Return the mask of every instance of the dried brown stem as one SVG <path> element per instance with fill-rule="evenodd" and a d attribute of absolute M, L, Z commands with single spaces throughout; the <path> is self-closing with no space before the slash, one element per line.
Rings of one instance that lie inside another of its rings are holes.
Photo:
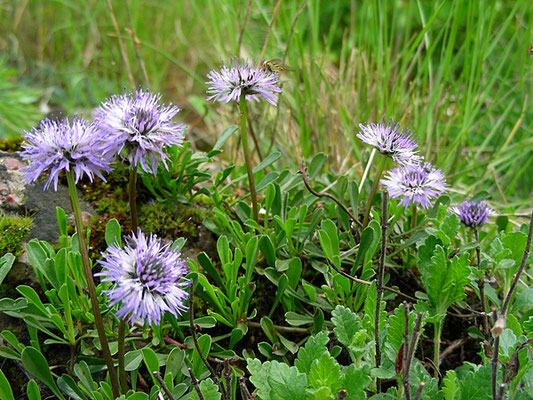
<path fill-rule="evenodd" d="M 326 260 L 331 267 L 338 273 L 351 280 L 355 282 L 369 286 L 372 285 L 372 282 L 364 280 L 354 277 L 343 271 L 338 269 L 328 260 Z M 398 290 L 387 286 L 383 284 L 383 289 L 391 292 L 406 298 L 412 301 L 417 301 L 417 299 Z"/>
<path fill-rule="evenodd" d="M 419 386 L 415 395 L 414 400 L 419 400 L 421 397 L 422 392 L 425 386 L 425 382 L 421 382 Z"/>
<path fill-rule="evenodd" d="M 484 288 L 485 286 L 485 279 L 479 279 L 477 282 L 479 288 L 480 294 L 481 304 L 483 315 L 483 323 L 484 331 L 485 335 L 489 335 L 490 331 L 486 305 L 485 292 Z M 481 248 L 480 250 L 479 237 L 477 227 L 474 227 L 473 229 L 476 242 L 478 243 L 475 250 L 476 252 L 477 269 L 480 270 Z"/>
<path fill-rule="evenodd" d="M 170 400 L 174 400 L 174 398 L 171 392 L 165 383 L 163 379 L 157 371 L 153 371 L 152 373 L 156 379 L 159 383 L 161 387 L 167 396 Z"/>
<path fill-rule="evenodd" d="M 304 184 L 311 194 L 315 196 L 320 198 L 322 197 L 326 197 L 332 200 L 357 224 L 362 227 L 363 225 L 347 207 L 338 199 L 334 196 L 328 193 L 322 192 L 318 192 L 311 187 L 308 178 L 306 165 L 304 160 L 302 163 L 301 173 L 303 178 Z"/>
<path fill-rule="evenodd" d="M 237 53 L 236 53 L 239 58 L 242 45 L 242 41 L 244 33 L 245 27 L 247 23 L 251 7 L 252 0 L 248 0 L 246 7 L 245 15 L 239 32 L 238 42 Z"/>
<path fill-rule="evenodd" d="M 200 400 L 205 400 L 205 399 L 200 389 L 198 384 L 198 380 L 196 378 L 192 369 L 193 368 L 188 368 L 188 369 L 191 379 L 192 384 L 194 388 L 198 395 L 199 399 Z"/>
<path fill-rule="evenodd" d="M 226 384 L 226 398 L 227 400 L 231 400 L 232 398 L 232 372 L 229 363 L 229 359 L 225 357 L 224 362 L 224 376 Z"/>
<path fill-rule="evenodd" d="M 243 399 L 244 400 L 250 400 L 252 397 L 248 390 L 246 383 L 246 378 L 244 377 L 240 377 L 239 380 L 239 384 L 241 396 Z"/>

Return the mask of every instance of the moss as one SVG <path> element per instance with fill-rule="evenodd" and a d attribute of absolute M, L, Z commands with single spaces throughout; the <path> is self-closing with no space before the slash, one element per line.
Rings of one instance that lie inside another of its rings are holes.
<path fill-rule="evenodd" d="M 139 215 L 139 222 L 145 232 L 152 232 L 163 238 L 174 239 L 179 236 L 194 238 L 198 237 L 197 226 L 203 222 L 210 212 L 204 209 L 189 205 L 184 205 L 180 203 L 160 203 L 154 202 L 142 206 Z"/>
<path fill-rule="evenodd" d="M 9 152 L 13 152 L 22 150 L 22 148 L 23 138 L 19 137 L 17 138 L 12 138 L 0 140 L 0 151 Z"/>
<path fill-rule="evenodd" d="M 2 215 L 0 218 L 0 231 L 2 234 L 0 237 L 0 255 L 2 255 L 9 252 L 16 256 L 21 255 L 22 244 L 27 237 L 32 223 L 31 218 L 11 215 Z"/>

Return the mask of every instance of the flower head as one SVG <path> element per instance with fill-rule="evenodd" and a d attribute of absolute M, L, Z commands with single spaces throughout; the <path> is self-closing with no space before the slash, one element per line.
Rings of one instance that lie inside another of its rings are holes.
<path fill-rule="evenodd" d="M 133 234 L 127 238 L 127 245 L 123 248 L 109 246 L 103 260 L 99 262 L 104 269 L 98 275 L 103 277 L 102 281 L 112 282 L 114 286 L 106 292 L 112 305 L 120 303 L 116 316 L 121 319 L 129 319 L 131 326 L 137 321 L 150 324 L 158 324 L 166 311 L 176 316 L 180 314 L 185 309 L 184 300 L 188 297 L 188 293 L 183 288 L 189 283 L 182 278 L 188 272 L 185 261 L 179 252 L 171 250 L 168 244 L 164 245 L 155 235 L 151 235 L 147 238 L 139 229 L 137 235 Z"/>
<path fill-rule="evenodd" d="M 474 227 L 480 226 L 487 222 L 489 216 L 492 211 L 485 202 L 473 202 L 465 201 L 458 206 L 451 209 L 452 212 L 457 215 L 458 219 L 465 225 L 473 228 Z"/>
<path fill-rule="evenodd" d="M 85 173 L 92 182 L 93 174 L 105 180 L 100 171 L 110 171 L 110 159 L 102 153 L 103 144 L 94 125 L 80 118 L 74 118 L 71 122 L 67 119 L 59 121 L 46 119 L 40 122 L 39 128 L 34 128 L 29 132 L 25 132 L 26 143 L 23 144 L 22 158 L 30 163 L 21 170 L 26 173 L 26 180 L 33 183 L 44 171 L 49 170 L 50 174 L 43 188 L 47 190 L 52 182 L 55 190 L 57 190 L 59 172 L 64 171 L 74 171 L 76 183 Z"/>
<path fill-rule="evenodd" d="M 248 101 L 258 101 L 262 98 L 276 107 L 279 93 L 283 90 L 279 87 L 279 81 L 278 74 L 268 72 L 267 70 L 251 66 L 245 61 L 232 60 L 230 67 L 223 65 L 219 71 L 213 70 L 208 73 L 207 78 L 209 79 L 207 92 L 208 96 L 208 100 L 218 101 L 224 103 L 231 101 L 239 101 L 242 95 Z"/>
<path fill-rule="evenodd" d="M 165 160 L 169 157 L 162 149 L 167 146 L 182 144 L 185 129 L 185 125 L 172 122 L 172 118 L 180 111 L 177 106 L 161 104 L 161 95 L 139 89 L 134 93 L 127 93 L 123 95 L 110 97 L 95 110 L 94 115 L 97 126 L 106 137 L 107 145 L 105 151 L 114 155 L 119 154 L 124 158 L 128 160 L 131 166 L 140 165 L 147 172 L 151 171 L 156 174 L 158 161 L 160 161 L 166 166 Z"/>
<path fill-rule="evenodd" d="M 420 204 L 424 208 L 429 208 L 431 204 L 430 199 L 436 198 L 446 190 L 446 186 L 445 179 L 440 169 L 436 169 L 429 163 L 422 163 L 424 164 L 408 165 L 401 166 L 388 172 L 388 174 L 382 181 L 389 192 L 391 198 L 403 197 L 399 203 L 407 207 L 411 202 Z"/>
<path fill-rule="evenodd" d="M 377 149 L 382 154 L 390 157 L 395 161 L 401 164 L 416 164 L 421 162 L 421 158 L 417 153 L 418 144 L 413 139 L 413 134 L 407 131 L 403 131 L 399 129 L 399 124 L 393 124 L 392 119 L 386 124 L 385 122 L 379 123 L 371 123 L 366 125 L 360 124 L 359 127 L 361 132 L 356 135 L 361 140 Z"/>

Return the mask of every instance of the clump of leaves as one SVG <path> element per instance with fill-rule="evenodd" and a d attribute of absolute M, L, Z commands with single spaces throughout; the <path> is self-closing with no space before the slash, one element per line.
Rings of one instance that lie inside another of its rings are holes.
<path fill-rule="evenodd" d="M 2 215 L 0 218 L 0 232 L 3 232 L 0 236 L 0 254 L 12 253 L 13 255 L 18 256 L 21 254 L 22 244 L 26 239 L 29 233 L 30 228 L 32 224 L 31 218 L 27 217 L 22 217 L 14 215 Z"/>

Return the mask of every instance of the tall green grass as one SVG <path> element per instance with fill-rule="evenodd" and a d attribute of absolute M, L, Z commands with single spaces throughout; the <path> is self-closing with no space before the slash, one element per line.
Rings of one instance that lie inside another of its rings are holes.
<path fill-rule="evenodd" d="M 533 39 L 533 10 L 529 0 L 505 1 L 355 1 L 283 0 L 276 14 L 274 2 L 266 0 L 178 1 L 130 0 L 132 24 L 140 45 L 139 52 L 146 67 L 152 89 L 163 91 L 168 99 L 184 104 L 189 100 L 200 112 L 207 106 L 204 131 L 214 137 L 235 120 L 231 108 L 204 104 L 205 73 L 239 53 L 243 57 L 258 58 L 268 36 L 265 58 L 281 58 L 296 71 L 282 76 L 284 92 L 279 108 L 254 107 L 254 129 L 266 149 L 273 140 L 273 148 L 288 155 L 281 159 L 295 168 L 301 159 L 320 151 L 329 155 L 329 169 L 342 174 L 361 175 L 370 150 L 355 137 L 358 123 L 392 117 L 417 133 L 424 156 L 446 172 L 453 187 L 466 196 L 486 190 L 491 200 L 511 206 L 528 206 L 533 190 L 533 122 L 531 107 L 533 57 L 526 54 Z M 105 1 L 97 0 L 67 1 L 11 0 L 2 9 L 1 46 L 12 62 L 39 86 L 55 88 L 53 100 L 70 110 L 92 107 L 108 95 L 128 87 L 127 71 Z M 112 1 L 136 84 L 143 81 L 128 28 L 128 14 L 123 1 Z"/>

